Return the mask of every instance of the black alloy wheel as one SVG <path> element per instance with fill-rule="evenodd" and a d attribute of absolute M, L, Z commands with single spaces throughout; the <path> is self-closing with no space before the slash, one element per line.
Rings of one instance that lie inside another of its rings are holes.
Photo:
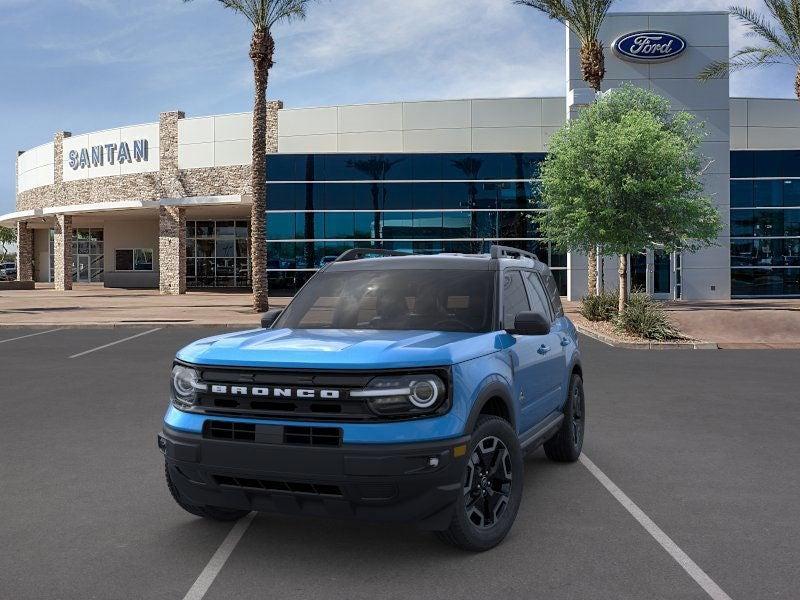
<path fill-rule="evenodd" d="M 513 477 L 511 458 L 507 447 L 500 439 L 494 436 L 484 437 L 475 447 L 467 466 L 463 489 L 465 509 L 468 519 L 478 528 L 490 528 L 497 522 L 509 504 Z"/>

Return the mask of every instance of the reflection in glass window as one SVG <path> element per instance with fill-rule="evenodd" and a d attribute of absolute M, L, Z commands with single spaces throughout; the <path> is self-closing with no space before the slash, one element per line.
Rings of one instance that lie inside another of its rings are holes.
<path fill-rule="evenodd" d="M 250 234 L 249 222 L 243 220 L 188 221 L 186 232 L 187 256 L 186 260 L 187 286 L 191 288 L 206 287 L 248 287 L 250 283 L 249 252 Z M 267 233 L 271 234 L 276 226 L 278 230 L 286 227 L 287 219 L 281 220 L 282 213 L 268 215 Z M 288 223 L 293 223 L 294 213 L 288 213 Z M 278 220 L 272 223 L 272 218 L 278 216 Z"/>

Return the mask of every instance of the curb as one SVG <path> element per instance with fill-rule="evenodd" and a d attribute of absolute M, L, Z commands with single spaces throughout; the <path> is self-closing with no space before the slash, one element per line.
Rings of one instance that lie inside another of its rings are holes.
<path fill-rule="evenodd" d="M 625 349 L 642 350 L 719 350 L 718 344 L 713 342 L 631 342 L 620 341 L 598 332 L 588 329 L 581 325 L 576 324 L 575 326 L 578 332 L 589 337 L 613 347 Z"/>

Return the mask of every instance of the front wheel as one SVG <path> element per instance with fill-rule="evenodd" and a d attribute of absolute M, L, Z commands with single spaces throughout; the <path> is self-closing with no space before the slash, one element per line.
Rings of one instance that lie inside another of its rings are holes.
<path fill-rule="evenodd" d="M 581 453 L 585 429 L 585 399 L 582 378 L 576 373 L 572 373 L 568 395 L 563 413 L 564 418 L 560 427 L 556 434 L 544 444 L 544 450 L 547 457 L 551 460 L 558 462 L 573 462 L 577 461 Z"/>
<path fill-rule="evenodd" d="M 523 459 L 517 436 L 508 422 L 497 417 L 487 416 L 479 419 L 470 441 L 468 459 L 462 481 L 462 492 L 456 504 L 452 521 L 448 529 L 438 534 L 441 539 L 457 547 L 471 551 L 485 551 L 499 544 L 511 529 L 520 505 L 523 487 Z"/>

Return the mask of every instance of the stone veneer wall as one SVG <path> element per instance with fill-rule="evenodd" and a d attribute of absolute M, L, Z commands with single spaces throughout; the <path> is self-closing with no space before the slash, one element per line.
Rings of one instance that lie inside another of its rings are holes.
<path fill-rule="evenodd" d="M 92 178 L 78 181 L 63 182 L 62 159 L 63 139 L 72 135 L 67 132 L 58 132 L 54 138 L 55 161 L 54 166 L 54 185 L 44 186 L 18 193 L 16 205 L 18 211 L 64 205 L 73 205 L 124 200 L 153 200 L 194 196 L 250 194 L 250 165 L 240 165 L 180 170 L 177 166 L 178 138 L 178 120 L 185 116 L 180 110 L 162 113 L 159 120 L 160 169 L 159 173 L 146 173 Z M 267 152 L 273 153 L 278 151 L 278 110 L 284 106 L 281 101 L 269 101 L 267 115 Z"/>
<path fill-rule="evenodd" d="M 153 200 L 199 196 L 230 195 L 249 195 L 251 191 L 251 165 L 244 165 L 182 170 L 178 169 L 178 121 L 185 117 L 182 111 L 172 111 L 159 114 L 159 172 L 93 178 L 68 182 L 63 182 L 63 139 L 71 136 L 70 132 L 58 132 L 54 138 L 54 184 L 17 193 L 17 210 L 128 200 Z M 186 289 L 185 239 L 185 208 L 161 206 L 159 210 L 159 287 L 162 294 L 183 294 Z M 55 229 L 55 289 L 72 289 L 72 220 L 70 216 L 57 215 Z M 33 241 L 25 223 L 20 223 L 24 238 L 20 244 L 18 280 L 32 280 Z M 278 151 L 278 110 L 284 106 L 280 101 L 271 101 L 267 108 L 267 152 L 274 153 Z"/>
<path fill-rule="evenodd" d="M 73 285 L 72 276 L 72 267 L 73 263 L 72 256 L 73 245 L 72 242 L 73 238 L 72 217 L 69 215 L 57 215 L 55 220 L 54 237 L 54 284 L 57 291 L 71 290 Z"/>
<path fill-rule="evenodd" d="M 17 227 L 17 281 L 33 281 L 33 250 L 34 246 L 33 235 L 33 230 L 27 226 L 25 222 L 18 222 Z"/>

